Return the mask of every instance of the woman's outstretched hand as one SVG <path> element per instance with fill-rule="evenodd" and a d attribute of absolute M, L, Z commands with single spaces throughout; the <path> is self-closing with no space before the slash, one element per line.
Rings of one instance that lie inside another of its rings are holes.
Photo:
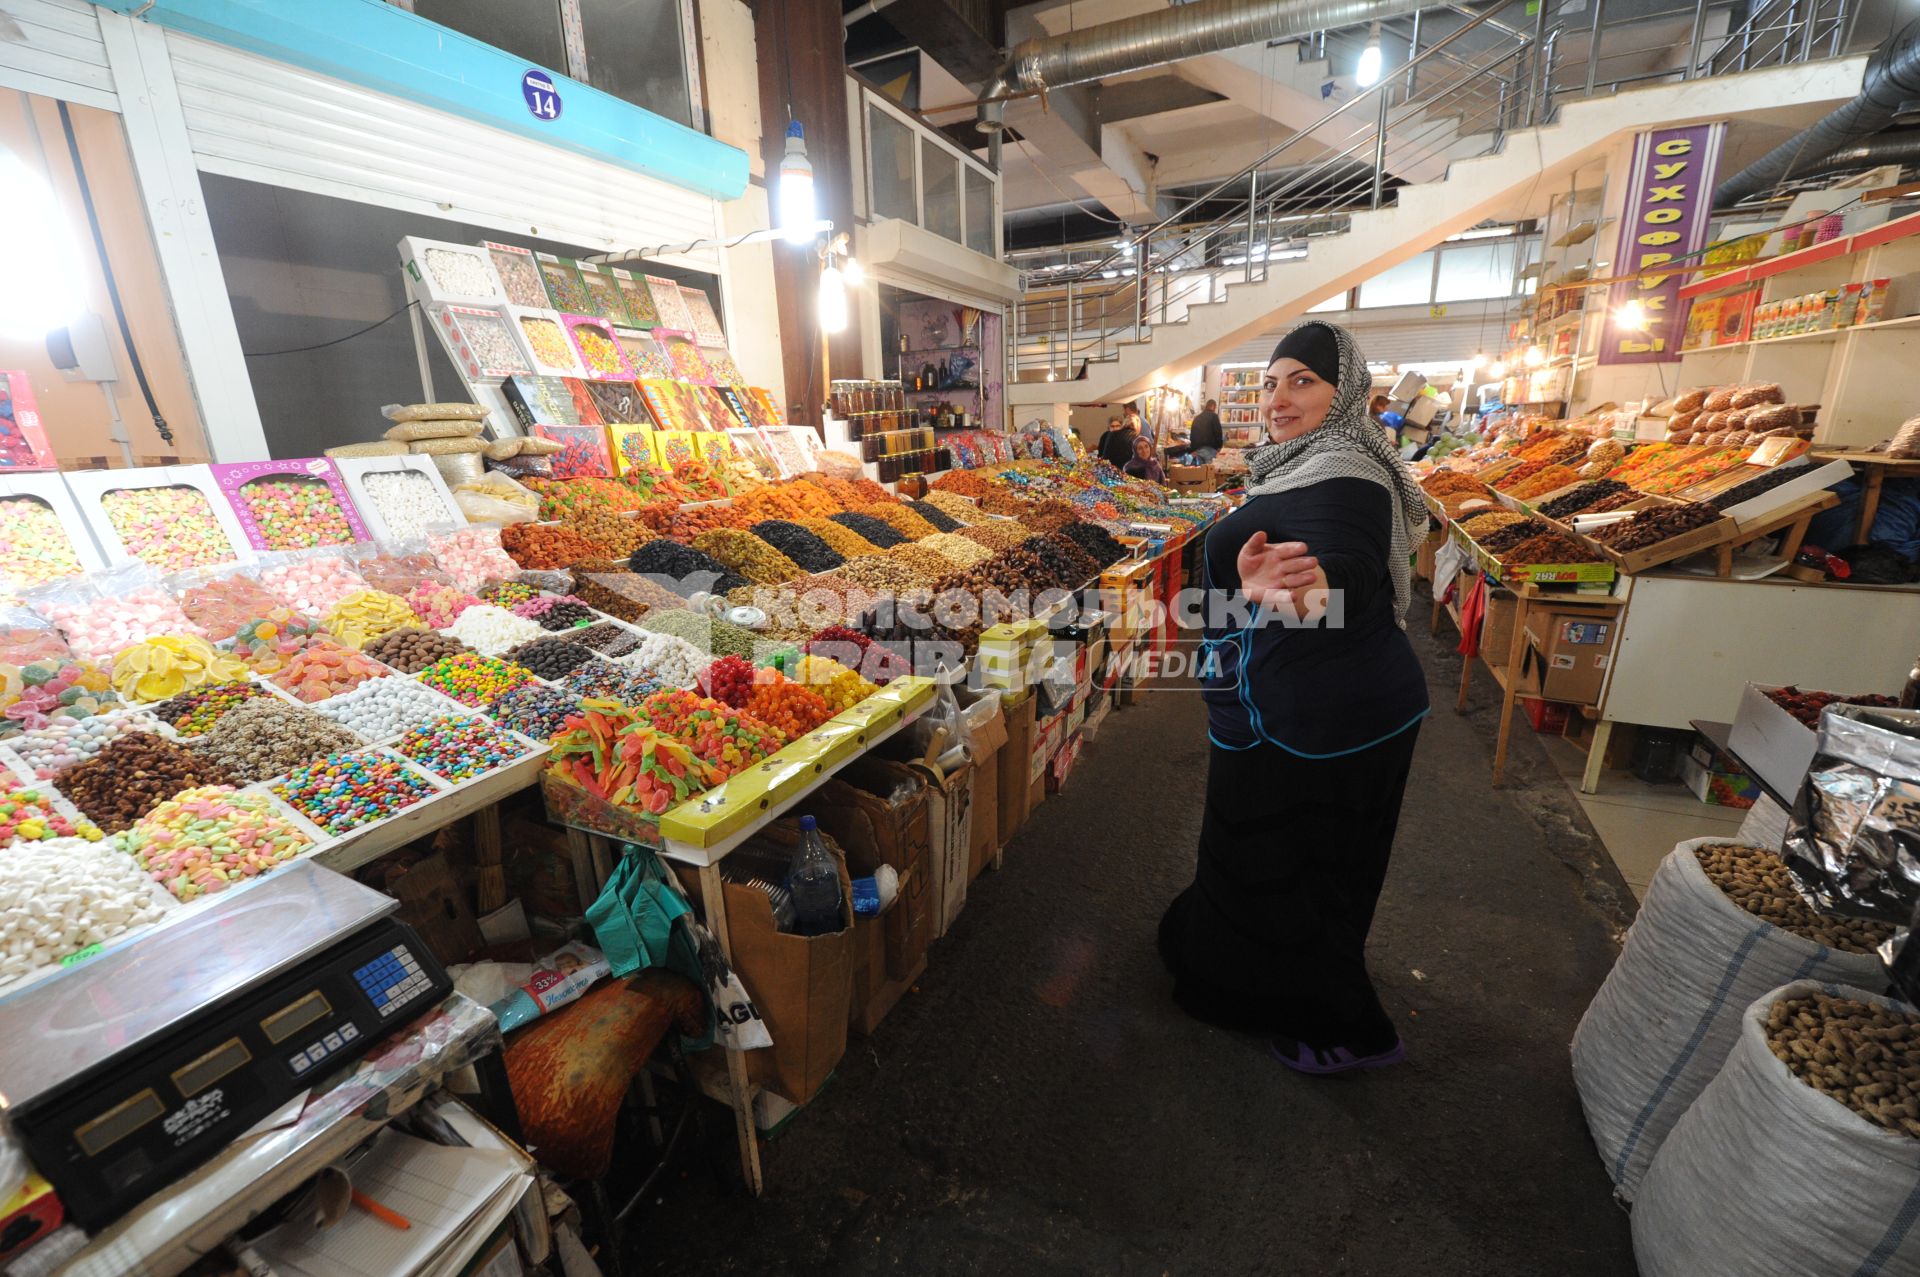
<path fill-rule="evenodd" d="M 1297 615 L 1305 615 L 1314 591 L 1324 592 L 1328 587 L 1324 572 L 1305 544 L 1300 542 L 1269 543 L 1265 532 L 1255 532 L 1238 553 L 1237 566 L 1243 593 L 1257 604 L 1288 607 Z"/>

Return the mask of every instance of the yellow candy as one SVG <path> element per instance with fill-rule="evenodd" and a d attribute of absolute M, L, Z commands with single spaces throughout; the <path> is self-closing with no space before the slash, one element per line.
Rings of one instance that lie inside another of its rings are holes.
<path fill-rule="evenodd" d="M 337 641 L 357 649 L 376 638 L 397 629 L 412 627 L 424 627 L 424 623 L 404 600 L 392 594 L 375 590 L 360 590 L 345 597 L 326 616 L 326 627 Z"/>
<path fill-rule="evenodd" d="M 125 649 L 114 661 L 110 685 L 124 696 L 138 700 L 155 701 L 174 696 L 191 687 L 235 681 L 245 677 L 245 666 L 236 658 L 222 652 L 200 637 L 165 635 L 151 638 Z M 102 674 L 98 686 L 90 686 L 84 678 L 81 685 L 101 691 L 109 684 Z"/>

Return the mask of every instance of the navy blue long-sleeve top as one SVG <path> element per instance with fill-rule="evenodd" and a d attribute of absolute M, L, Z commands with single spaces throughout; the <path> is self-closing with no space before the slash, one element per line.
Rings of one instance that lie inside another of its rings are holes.
<path fill-rule="evenodd" d="M 1404 631 L 1396 623 L 1390 570 L 1392 498 L 1383 486 L 1360 478 L 1336 478 L 1291 491 L 1255 497 L 1209 530 L 1203 551 L 1208 587 L 1202 681 L 1212 739 L 1223 747 L 1239 749 L 1266 742 L 1308 758 L 1353 753 L 1406 730 L 1427 713 L 1429 705 L 1423 673 Z M 1266 532 L 1269 542 L 1303 541 L 1320 563 L 1338 600 L 1319 621 L 1289 627 L 1283 609 L 1255 608 L 1240 593 L 1237 555 L 1255 532 Z"/>

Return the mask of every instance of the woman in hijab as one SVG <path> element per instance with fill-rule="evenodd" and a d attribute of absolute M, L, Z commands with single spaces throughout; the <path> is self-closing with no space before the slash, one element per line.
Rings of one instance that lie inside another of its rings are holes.
<path fill-rule="evenodd" d="M 1133 440 L 1132 455 L 1123 468 L 1124 472 L 1130 476 L 1149 480 L 1156 483 L 1165 483 L 1164 472 L 1156 456 L 1153 441 L 1144 437 L 1137 437 Z"/>
<path fill-rule="evenodd" d="M 1200 1020 L 1269 1037 L 1277 1059 L 1299 1072 L 1325 1074 L 1398 1063 L 1405 1050 L 1367 975 L 1364 948 L 1389 859 L 1420 721 L 1429 709 L 1424 677 L 1403 629 L 1410 591 L 1409 554 L 1425 533 L 1428 517 L 1417 485 L 1368 413 L 1369 372 L 1350 333 L 1329 323 L 1313 322 L 1295 328 L 1279 343 L 1264 374 L 1262 412 L 1268 442 L 1249 452 L 1249 500 L 1210 531 L 1202 554 L 1208 592 L 1202 682 L 1209 709 L 1210 758 L 1196 876 L 1161 919 L 1159 945 L 1181 1007 Z"/>

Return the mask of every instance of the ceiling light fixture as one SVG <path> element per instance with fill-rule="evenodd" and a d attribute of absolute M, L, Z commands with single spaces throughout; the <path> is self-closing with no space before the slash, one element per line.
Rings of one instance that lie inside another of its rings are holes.
<path fill-rule="evenodd" d="M 1380 38 L 1380 23 L 1376 21 L 1371 25 L 1368 42 L 1360 56 L 1355 76 L 1357 84 L 1363 88 L 1372 86 L 1380 80 L 1383 60 Z"/>

